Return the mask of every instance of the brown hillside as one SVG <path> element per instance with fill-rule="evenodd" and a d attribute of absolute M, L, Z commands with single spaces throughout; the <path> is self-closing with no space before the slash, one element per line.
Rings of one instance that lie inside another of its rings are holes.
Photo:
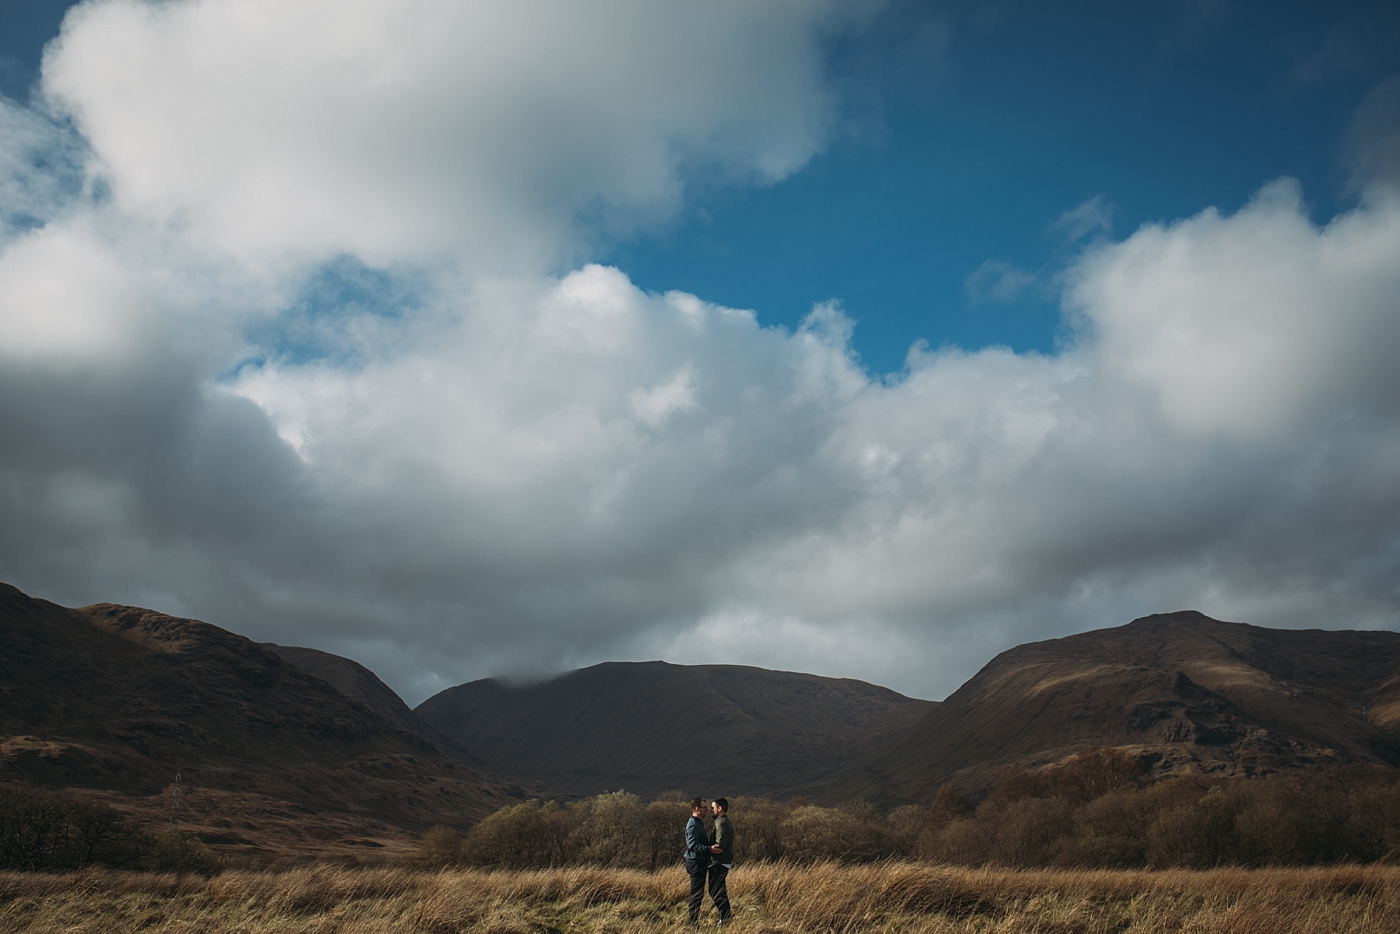
<path fill-rule="evenodd" d="M 402 729 L 427 741 L 440 754 L 484 771 L 485 764 L 469 754 L 452 738 L 420 720 L 395 692 L 366 667 L 350 659 L 312 648 L 284 646 L 273 643 L 260 643 L 261 647 L 270 651 L 302 671 L 330 684 L 342 694 L 378 713 Z"/>
<path fill-rule="evenodd" d="M 1192 770 L 1247 775 L 1347 761 L 1400 765 L 1400 634 L 1384 631 L 1275 630 L 1213 620 L 1195 611 L 1144 617 L 1125 626 L 1019 646 L 996 657 L 885 752 L 835 781 L 838 793 L 926 801 L 944 781 L 973 789 L 984 786 L 997 768 L 1013 764 L 1031 766 L 1059 760 L 1086 746 L 1125 746 L 1150 756 L 1160 771 Z"/>
<path fill-rule="evenodd" d="M 487 679 L 447 689 L 414 710 L 421 719 L 456 738 L 493 770 L 566 794 L 586 795 L 622 788 L 647 796 L 671 788 L 704 795 L 760 794 L 780 797 L 806 790 L 838 769 L 883 746 L 936 705 L 863 682 L 738 666 L 685 666 L 650 662 L 601 664 L 526 687 Z"/>
<path fill-rule="evenodd" d="M 509 795 L 479 773 L 438 755 L 430 743 L 247 639 L 205 623 L 165 616 L 148 610 L 104 604 L 74 610 L 30 598 L 9 585 L 0 585 L 0 780 L 102 790 L 136 802 L 158 801 L 180 770 L 188 799 L 222 802 L 209 816 L 222 839 L 281 852 L 334 849 L 325 828 L 362 835 L 417 831 L 439 821 L 466 823 L 510 800 Z M 268 816 L 262 824 L 248 816 L 254 812 Z"/>

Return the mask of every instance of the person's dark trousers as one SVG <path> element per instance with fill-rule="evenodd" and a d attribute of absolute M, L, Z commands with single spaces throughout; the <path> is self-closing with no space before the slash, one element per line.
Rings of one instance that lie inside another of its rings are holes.
<path fill-rule="evenodd" d="M 685 863 L 690 879 L 689 914 L 689 919 L 692 924 L 697 924 L 702 903 L 705 889 L 707 874 L 707 868 L 699 864 L 697 860 L 686 859 Z"/>
<path fill-rule="evenodd" d="M 719 913 L 721 922 L 729 921 L 731 914 L 731 908 L 727 892 L 726 880 L 728 867 L 718 864 L 709 866 L 708 876 L 709 893 Z M 694 877 L 692 877 L 692 890 L 694 885 Z M 692 902 L 695 897 L 692 893 Z"/>

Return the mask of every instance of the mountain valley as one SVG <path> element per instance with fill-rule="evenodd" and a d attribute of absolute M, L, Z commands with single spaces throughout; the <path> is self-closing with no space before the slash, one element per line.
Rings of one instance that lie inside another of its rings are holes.
<path fill-rule="evenodd" d="M 108 603 L 69 610 L 0 584 L 0 782 L 68 789 L 108 802 L 152 828 L 171 821 L 227 854 L 262 863 L 316 856 L 352 861 L 403 853 L 434 823 L 466 828 L 502 806 L 533 798 L 574 798 L 623 789 L 635 794 L 796 796 L 818 803 L 928 804 L 944 783 L 975 799 L 991 790 L 1007 769 L 1035 769 L 1064 762 L 1090 747 L 1113 747 L 1146 763 L 1153 775 L 1261 776 L 1350 765 L 1391 771 L 1400 765 L 1400 634 L 1388 631 L 1273 630 L 1181 612 L 1145 617 L 1123 626 L 1018 646 L 997 656 L 943 702 L 921 701 L 865 682 L 731 665 L 681 666 L 658 661 L 605 663 L 524 685 L 489 678 L 449 688 L 413 709 L 359 663 L 314 649 L 257 643 L 206 623 Z"/>

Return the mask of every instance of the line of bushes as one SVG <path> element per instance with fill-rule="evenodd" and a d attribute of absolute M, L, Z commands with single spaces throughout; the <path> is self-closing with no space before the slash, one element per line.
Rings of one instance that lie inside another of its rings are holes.
<path fill-rule="evenodd" d="M 211 873 L 218 868 L 218 860 L 204 845 L 173 830 L 152 834 L 133 827 L 118 811 L 103 803 L 68 793 L 0 783 L 0 870 L 39 871 L 66 871 L 97 865 L 138 870 Z"/>
<path fill-rule="evenodd" d="M 1152 780 L 1143 761 L 1117 749 L 1088 750 L 1057 766 L 1035 771 L 1005 771 L 990 794 L 974 802 L 950 786 L 941 787 L 930 806 L 908 805 L 883 812 L 865 803 L 826 808 L 794 800 L 784 803 L 758 798 L 733 797 L 730 812 L 737 829 L 736 859 L 740 861 L 853 862 L 906 859 L 966 866 L 1097 868 L 1205 868 L 1228 865 L 1273 866 L 1389 861 L 1400 857 L 1400 772 L 1355 768 L 1247 779 L 1186 776 Z M 462 836 L 448 827 L 434 827 L 424 838 L 414 861 L 423 867 L 469 866 L 516 869 L 582 865 L 653 870 L 679 862 L 689 808 L 679 791 L 648 802 L 621 791 L 566 803 L 533 801 L 503 808 Z"/>
<path fill-rule="evenodd" d="M 1057 768 L 1006 774 L 991 795 L 976 805 L 945 786 L 926 813 L 911 855 L 926 860 L 969 866 L 1121 868 L 1210 868 L 1220 866 L 1294 866 L 1393 861 L 1400 852 L 1400 773 L 1363 768 L 1346 768 L 1254 778 L 1213 779 L 1199 775 L 1150 780 L 1138 760 L 1113 750 L 1093 750 Z M 1087 785 L 1080 780 L 1086 773 L 1102 780 Z"/>

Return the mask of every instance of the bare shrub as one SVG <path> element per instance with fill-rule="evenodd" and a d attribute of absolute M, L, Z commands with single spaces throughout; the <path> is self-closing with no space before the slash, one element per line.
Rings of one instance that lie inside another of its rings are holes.
<path fill-rule="evenodd" d="M 1052 794 L 1077 804 L 1089 802 L 1110 792 L 1128 787 L 1136 787 L 1146 772 L 1146 762 L 1139 757 L 1117 748 L 1104 747 L 1086 749 L 1049 771 Z"/>
<path fill-rule="evenodd" d="M 1061 862 L 1068 865 L 1096 868 L 1139 868 L 1146 864 L 1147 841 L 1145 831 L 1152 817 L 1144 793 L 1118 789 L 1082 806 L 1076 813 L 1073 839 L 1062 855 Z"/>
<path fill-rule="evenodd" d="M 1362 852 L 1361 858 L 1367 860 L 1379 859 L 1389 862 L 1400 860 L 1400 782 L 1392 780 L 1362 785 L 1352 791 L 1350 797 L 1351 812 L 1348 820 L 1350 835 Z"/>
<path fill-rule="evenodd" d="M 1372 858 L 1379 854 L 1369 853 L 1365 838 L 1351 821 L 1352 801 L 1344 785 L 1325 776 L 1273 777 L 1237 785 L 1233 791 L 1240 805 L 1234 824 L 1240 863 L 1257 866 L 1305 865 Z"/>
<path fill-rule="evenodd" d="M 514 869 L 540 868 L 563 864 L 567 853 L 565 838 L 570 827 L 556 801 L 543 806 L 536 799 L 520 804 L 506 807 L 489 816 L 470 831 L 462 848 L 462 856 L 470 865 Z"/>
<path fill-rule="evenodd" d="M 577 822 L 567 841 L 571 861 L 607 867 L 650 868 L 650 854 L 644 830 L 644 810 L 638 797 L 624 791 L 599 794 L 591 800 L 586 817 Z"/>
<path fill-rule="evenodd" d="M 993 840 L 989 855 L 994 864 L 1011 867 L 1047 866 L 1064 848 L 1062 841 L 1068 837 L 1073 826 L 1071 805 L 1063 797 L 1027 798 L 1004 804 L 987 817 L 992 831 Z"/>
<path fill-rule="evenodd" d="M 919 842 L 929 823 L 929 809 L 915 805 L 908 805 L 892 809 L 885 818 L 887 846 L 891 856 L 906 859 L 917 857 L 919 849 Z"/>
<path fill-rule="evenodd" d="M 654 870 L 662 866 L 678 864 L 682 860 L 685 847 L 684 828 L 691 811 L 689 805 L 685 801 L 664 799 L 654 801 L 646 806 L 643 816 L 644 833 L 648 869 Z"/>
<path fill-rule="evenodd" d="M 961 859 L 950 858 L 948 848 L 941 839 L 944 831 L 953 821 L 969 817 L 975 811 L 974 804 L 949 784 L 944 784 L 939 788 L 927 813 L 912 855 L 925 859 L 963 863 Z"/>
<path fill-rule="evenodd" d="M 929 809 L 928 820 L 931 829 L 940 829 L 953 820 L 972 814 L 975 808 L 971 801 L 959 792 L 950 784 L 945 783 L 938 790 Z"/>
<path fill-rule="evenodd" d="M 0 788 L 0 869 L 57 871 L 70 870 L 98 864 L 129 868 L 161 868 L 168 860 L 163 856 L 171 850 L 169 842 L 143 835 L 108 805 L 68 793 L 33 788 L 15 784 L 2 784 Z M 214 859 L 206 851 L 198 852 L 198 858 L 191 857 L 188 845 L 184 850 L 186 863 L 192 860 L 202 872 Z"/>
<path fill-rule="evenodd" d="M 837 854 L 842 846 L 841 828 L 838 822 L 839 818 L 827 809 L 806 805 L 794 809 L 780 827 L 783 850 L 788 859 L 800 863 L 810 863 L 837 858 Z"/>
<path fill-rule="evenodd" d="M 1149 781 L 1138 758 L 1117 750 L 1088 749 L 1050 768 L 1005 770 L 993 792 L 977 807 L 948 784 L 940 788 L 929 806 L 907 805 L 882 813 L 863 803 L 828 809 L 794 799 L 785 805 L 748 796 L 731 801 L 738 863 L 786 860 L 806 864 L 831 860 L 854 863 L 893 858 L 912 858 L 964 866 L 1075 867 L 1090 869 L 1310 865 L 1400 858 L 1400 785 L 1390 772 L 1364 768 L 1268 779 L 1225 779 L 1190 776 Z M 689 808 L 677 792 L 644 806 L 634 795 L 616 792 L 561 805 L 534 802 L 502 809 L 471 831 L 462 854 L 470 865 L 497 868 L 538 868 L 577 864 L 655 870 L 678 862 Z"/>
<path fill-rule="evenodd" d="M 741 797 L 731 800 L 730 815 L 735 825 L 735 863 L 749 863 L 759 861 L 776 861 L 782 859 L 785 853 L 782 830 L 782 824 L 792 809 L 788 807 L 766 799 L 751 797 Z"/>
<path fill-rule="evenodd" d="M 940 831 L 923 839 L 923 857 L 932 861 L 962 866 L 981 866 L 989 859 L 991 842 L 985 826 L 972 816 L 953 820 Z"/>
<path fill-rule="evenodd" d="M 439 824 L 432 827 L 424 835 L 418 848 L 410 860 L 410 864 L 417 868 L 433 870 L 459 865 L 464 862 L 464 851 L 463 840 L 456 829 Z"/>
<path fill-rule="evenodd" d="M 1171 806 L 1158 813 L 1149 833 L 1147 860 L 1149 867 L 1181 867 L 1203 869 L 1229 864 L 1234 861 L 1237 854 L 1234 825 L 1239 803 L 1221 785 L 1213 785 L 1190 801 Z"/>
<path fill-rule="evenodd" d="M 834 860 L 861 862 L 879 859 L 884 855 L 880 830 L 871 820 L 870 812 L 862 806 L 831 809 L 805 805 L 794 810 L 781 825 L 782 844 L 785 858 L 800 863 Z"/>

